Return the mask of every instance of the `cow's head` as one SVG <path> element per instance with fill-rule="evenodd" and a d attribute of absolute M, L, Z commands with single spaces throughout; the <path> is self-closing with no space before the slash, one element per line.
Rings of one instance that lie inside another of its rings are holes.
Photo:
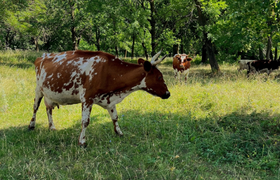
<path fill-rule="evenodd" d="M 161 52 L 160 50 L 152 59 L 151 62 L 143 60 L 142 58 L 138 59 L 138 64 L 142 65 L 146 74 L 144 81 L 145 84 L 142 89 L 153 95 L 161 97 L 162 99 L 166 99 L 170 97 L 170 92 L 169 92 L 164 80 L 163 77 L 162 73 L 160 72 L 156 66 L 158 64 L 165 59 L 166 55 L 159 60 L 156 61 Z"/>
<path fill-rule="evenodd" d="M 179 65 L 180 63 L 180 68 L 183 68 L 184 69 L 190 65 L 190 61 L 193 59 L 187 56 L 189 55 L 183 54 L 177 54 L 173 57 L 173 61 L 178 61 Z"/>

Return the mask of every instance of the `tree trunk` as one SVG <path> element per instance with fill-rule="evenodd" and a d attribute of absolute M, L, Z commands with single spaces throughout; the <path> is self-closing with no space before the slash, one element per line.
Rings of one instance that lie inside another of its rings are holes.
<path fill-rule="evenodd" d="M 179 54 L 179 45 L 178 44 L 174 44 L 173 47 L 173 57 L 175 54 Z"/>
<path fill-rule="evenodd" d="M 142 47 L 143 47 L 146 59 L 147 61 L 148 59 L 148 52 L 144 42 L 142 42 Z"/>
<path fill-rule="evenodd" d="M 272 58 L 274 57 L 271 57 L 271 52 L 272 44 L 271 39 L 271 35 L 269 35 L 267 45 L 266 58 L 268 60 L 270 60 Z"/>
<path fill-rule="evenodd" d="M 150 0 L 150 5 L 151 15 L 150 13 L 151 20 L 149 21 L 151 26 L 151 31 L 150 29 L 151 37 L 151 42 L 152 50 L 151 54 L 152 56 L 156 54 L 155 50 L 156 46 L 156 41 L 155 43 L 156 37 L 156 23 L 154 15 L 155 17 L 155 11 L 154 0 Z"/>
<path fill-rule="evenodd" d="M 180 50 L 182 54 L 186 53 L 184 51 L 184 46 L 182 42 L 181 45 Z"/>
<path fill-rule="evenodd" d="M 220 71 L 219 66 L 215 57 L 214 48 L 213 44 L 210 39 L 208 39 L 206 30 L 205 26 L 207 25 L 207 21 L 208 21 L 206 16 L 205 15 L 202 11 L 201 5 L 199 0 L 194 0 L 195 3 L 197 8 L 198 13 L 198 17 L 199 23 L 202 27 L 203 26 L 204 41 L 205 43 L 211 67 L 213 73 L 219 73 Z"/>
<path fill-rule="evenodd" d="M 202 48 L 202 58 L 201 63 L 204 63 L 202 64 L 206 63 L 207 59 L 208 59 L 207 54 L 207 49 L 205 43 Z"/>
<path fill-rule="evenodd" d="M 220 72 L 219 66 L 215 57 L 214 49 L 213 44 L 211 41 L 212 40 L 207 39 L 206 43 L 206 47 L 208 54 L 209 58 L 209 62 L 211 66 L 212 72 L 215 74 Z"/>
<path fill-rule="evenodd" d="M 72 38 L 72 50 L 77 50 L 78 48 L 77 43 L 76 32 L 75 27 L 72 26 L 71 28 Z"/>
<path fill-rule="evenodd" d="M 132 60 L 134 57 L 134 53 L 135 39 L 136 37 L 134 33 L 133 32 L 132 39 L 132 45 L 131 58 Z"/>
<path fill-rule="evenodd" d="M 127 50 L 125 50 L 124 58 L 128 57 L 127 56 Z"/>
<path fill-rule="evenodd" d="M 259 46 L 259 60 L 264 60 L 264 57 L 262 49 L 260 45 Z"/>
<path fill-rule="evenodd" d="M 10 29 L 7 29 L 7 33 L 5 39 L 5 50 L 7 50 L 8 49 L 10 44 L 9 43 L 9 39 Z"/>
<path fill-rule="evenodd" d="M 77 49 L 76 49 L 77 51 L 80 43 L 81 37 L 82 36 L 78 37 L 77 42 Z"/>
<path fill-rule="evenodd" d="M 118 48 L 119 47 L 115 46 L 115 51 L 116 57 L 120 56 L 118 55 L 119 53 L 118 52 Z"/>
<path fill-rule="evenodd" d="M 39 52 L 38 38 L 36 37 L 35 36 L 34 40 L 36 51 Z"/>
<path fill-rule="evenodd" d="M 100 36 L 97 28 L 96 33 L 96 46 L 98 51 L 100 51 Z"/>
<path fill-rule="evenodd" d="M 275 50 L 275 54 L 274 59 L 276 62 L 278 54 L 277 53 L 277 49 L 278 49 L 276 45 Z"/>
<path fill-rule="evenodd" d="M 71 6 L 71 16 L 72 24 L 71 28 L 72 40 L 72 50 L 76 50 L 78 49 L 77 34 L 76 29 L 74 25 L 75 20 L 75 16 L 74 11 L 75 13 L 75 3 L 73 3 L 69 6 Z"/>

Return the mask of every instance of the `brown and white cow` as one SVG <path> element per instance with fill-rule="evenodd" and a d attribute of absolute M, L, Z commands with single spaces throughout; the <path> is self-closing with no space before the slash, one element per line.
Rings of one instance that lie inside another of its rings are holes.
<path fill-rule="evenodd" d="M 113 55 L 103 52 L 79 51 L 70 51 L 54 54 L 45 54 L 41 57 L 36 59 L 35 64 L 37 86 L 34 102 L 34 113 L 29 125 L 29 130 L 35 129 L 36 114 L 43 96 L 44 98 L 49 124 L 51 130 L 55 129 L 52 117 L 52 111 L 55 106 L 82 103 L 82 130 L 80 134 L 79 141 L 79 145 L 85 145 L 85 132 L 90 120 L 90 115 L 93 104 L 96 104 L 108 110 L 114 125 L 115 132 L 119 135 L 123 135 L 117 121 L 118 117 L 115 105 L 120 102 L 131 93 L 138 90 L 143 90 L 151 94 L 165 99 L 169 98 L 170 94 L 161 73 L 156 66 L 159 63 L 166 57 L 156 61 L 161 51 L 154 56 L 150 62 L 142 59 L 138 59 L 138 64 L 127 63 L 117 58 Z"/>
<path fill-rule="evenodd" d="M 178 75 L 179 80 L 180 78 L 180 73 L 184 75 L 185 79 L 185 83 L 187 80 L 188 76 L 192 58 L 188 57 L 188 55 L 184 54 L 175 54 L 173 58 L 173 63 L 174 75 L 176 79 Z"/>

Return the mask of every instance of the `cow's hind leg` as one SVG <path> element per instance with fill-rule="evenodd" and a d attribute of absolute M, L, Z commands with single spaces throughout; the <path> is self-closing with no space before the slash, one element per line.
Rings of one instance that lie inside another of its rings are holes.
<path fill-rule="evenodd" d="M 36 118 L 36 114 L 38 109 L 40 105 L 40 103 L 43 97 L 43 94 L 37 89 L 39 88 L 36 88 L 36 92 L 34 101 L 33 110 L 33 114 L 32 118 L 28 127 L 29 130 L 34 130 L 35 128 Z"/>
<path fill-rule="evenodd" d="M 114 125 L 114 129 L 115 133 L 121 136 L 123 135 L 123 134 L 119 126 L 117 120 L 118 122 L 118 117 L 115 105 L 111 108 L 109 109 L 107 109 L 110 115 Z"/>
<path fill-rule="evenodd" d="M 79 145 L 86 147 L 84 146 L 86 146 L 85 133 L 86 129 L 89 124 L 90 120 L 90 116 L 92 107 L 92 105 L 88 105 L 87 103 L 82 103 L 82 128 L 81 133 L 79 139 Z"/>
<path fill-rule="evenodd" d="M 46 110 L 48 118 L 49 124 L 49 128 L 50 130 L 54 130 L 56 129 L 54 125 L 52 115 L 52 111 L 54 108 L 54 103 L 52 101 L 45 97 L 44 100 L 46 106 Z"/>
<path fill-rule="evenodd" d="M 51 130 L 55 130 L 56 129 L 53 122 L 52 113 L 53 107 L 47 107 L 46 110 L 48 118 L 49 124 L 49 129 Z"/>

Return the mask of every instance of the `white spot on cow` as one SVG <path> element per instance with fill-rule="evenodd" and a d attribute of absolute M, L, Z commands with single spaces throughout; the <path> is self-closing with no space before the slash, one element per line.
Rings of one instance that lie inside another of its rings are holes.
<path fill-rule="evenodd" d="M 59 63 L 61 65 L 63 61 L 62 60 L 66 58 L 66 53 L 62 53 L 64 54 L 59 54 L 54 57 L 53 62 L 55 63 Z"/>
<path fill-rule="evenodd" d="M 72 78 L 73 78 L 78 74 L 75 72 L 76 71 L 72 72 L 71 77 Z"/>
<path fill-rule="evenodd" d="M 103 60 L 98 56 L 97 57 L 93 57 L 88 60 L 94 62 L 96 63 L 99 63 Z"/>
<path fill-rule="evenodd" d="M 52 74 L 47 77 L 48 79 L 52 78 L 53 74 Z"/>
<path fill-rule="evenodd" d="M 44 54 L 46 53 L 43 53 L 42 58 L 44 59 L 46 55 Z"/>
<path fill-rule="evenodd" d="M 42 83 L 45 81 L 47 73 L 46 72 L 44 68 L 45 67 L 42 67 L 40 76 L 39 77 L 39 81 L 36 82 L 39 83 L 39 86 L 42 86 Z"/>
<path fill-rule="evenodd" d="M 46 57 L 48 58 L 52 57 L 50 55 L 50 53 L 43 53 L 42 58 L 45 59 Z"/>
<path fill-rule="evenodd" d="M 146 88 L 147 87 L 146 82 L 145 83 L 146 78 L 143 78 L 143 79 L 139 85 L 137 86 L 139 89 Z"/>

